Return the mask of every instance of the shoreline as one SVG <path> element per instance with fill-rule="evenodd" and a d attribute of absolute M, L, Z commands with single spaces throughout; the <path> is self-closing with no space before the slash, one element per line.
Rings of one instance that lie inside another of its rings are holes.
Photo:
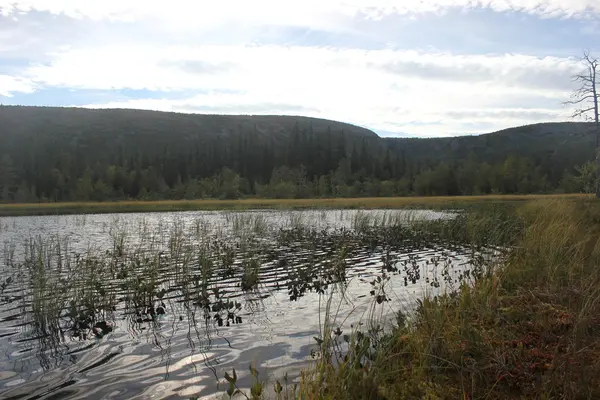
<path fill-rule="evenodd" d="M 463 208 L 482 205 L 516 203 L 539 199 L 552 199 L 583 200 L 594 199 L 594 195 L 586 194 L 529 194 L 527 195 L 502 195 L 456 196 L 407 197 L 326 198 L 294 199 L 262 199 L 252 198 L 233 200 L 205 199 L 195 200 L 175 200 L 141 201 L 132 200 L 108 202 L 75 202 L 53 203 L 14 203 L 0 204 L 0 217 L 23 216 L 89 214 L 160 212 L 202 211 L 235 210 L 268 209 L 292 210 L 313 208 L 318 209 L 375 209 L 432 208 L 436 209 Z"/>

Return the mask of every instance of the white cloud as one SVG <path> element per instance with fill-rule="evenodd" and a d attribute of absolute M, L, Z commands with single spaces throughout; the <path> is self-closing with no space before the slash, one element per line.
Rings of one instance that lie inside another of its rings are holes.
<path fill-rule="evenodd" d="M 426 53 L 418 51 L 370 50 L 277 46 L 170 46 L 160 47 L 148 45 L 115 46 L 70 49 L 54 53 L 52 63 L 31 65 L 23 74 L 32 80 L 46 85 L 92 89 L 144 89 L 162 91 L 195 90 L 214 90 L 257 91 L 275 94 L 297 91 L 294 95 L 302 96 L 305 92 L 322 88 L 315 100 L 324 96 L 345 94 L 382 95 L 408 87 L 430 86 L 437 91 L 454 90 L 460 84 L 466 88 L 491 89 L 497 93 L 507 93 L 536 90 L 542 92 L 561 95 L 570 88 L 569 77 L 578 67 L 577 59 L 549 57 L 540 58 L 524 55 L 454 55 L 450 53 Z"/>
<path fill-rule="evenodd" d="M 0 0 L 0 13 L 6 16 L 27 14 L 32 11 L 39 11 L 57 15 L 64 15 L 76 19 L 105 20 L 127 22 L 150 22 L 160 24 L 161 28 L 205 30 L 221 26 L 234 26 L 238 29 L 247 26 L 261 26 L 267 24 L 290 26 L 306 26 L 326 28 L 330 26 L 338 26 L 344 20 L 356 13 L 356 8 L 346 6 L 337 1 L 331 2 L 316 0 L 309 0 L 293 2 L 269 0 L 243 1 L 239 0 L 225 0 L 217 2 L 182 0 L 172 0 L 166 3 L 158 0 L 115 0 L 91 1 L 67 0 Z"/>
<path fill-rule="evenodd" d="M 34 93 L 35 87 L 31 82 L 27 80 L 6 75 L 0 75 L 0 96 L 11 97 L 14 93 L 18 92 L 23 93 Z"/>
<path fill-rule="evenodd" d="M 219 2 L 213 2 L 186 0 L 172 0 L 167 3 L 159 0 L 114 0 L 92 1 L 70 0 L 0 0 L 0 7 L 2 15 L 17 15 L 35 10 L 56 14 L 63 14 L 73 18 L 89 18 L 97 20 L 105 19 L 131 22 L 146 19 L 155 19 L 181 24 L 194 24 L 198 26 L 223 22 L 244 21 L 248 24 L 260 23 L 311 26 L 320 25 L 325 26 L 359 14 L 364 18 L 377 19 L 390 15 L 411 15 L 423 13 L 442 13 L 452 8 L 470 9 L 475 8 L 487 8 L 498 12 L 517 11 L 550 18 L 565 17 L 584 17 L 592 13 L 600 13 L 600 3 L 596 0 L 314 0 L 292 1 L 268 0 L 223 0 Z"/>
<path fill-rule="evenodd" d="M 428 80 L 472 83 L 493 82 L 506 86 L 536 90 L 541 89 L 569 90 L 572 86 L 567 78 L 578 66 L 577 60 L 549 56 L 545 57 L 536 57 L 518 54 L 508 54 L 500 56 L 478 55 L 455 55 L 440 53 L 429 53 L 409 52 L 406 56 L 397 58 L 391 62 L 383 61 L 377 66 L 391 73 L 403 76 L 409 76 Z"/>
<path fill-rule="evenodd" d="M 133 99 L 125 101 L 118 101 L 99 104 L 90 104 L 81 106 L 85 108 L 114 108 L 145 109 L 170 112 L 226 114 L 273 114 L 278 115 L 282 114 L 301 115 L 319 115 L 319 110 L 297 104 L 289 104 L 259 100 L 242 95 L 206 94 L 178 99 L 171 99 L 167 98 L 157 99 Z"/>
<path fill-rule="evenodd" d="M 592 13 L 600 13 L 600 4 L 595 0 L 383 0 L 367 1 L 357 0 L 353 2 L 364 9 L 371 9 L 372 17 L 376 19 L 391 14 L 415 14 L 428 12 L 439 14 L 453 8 L 469 9 L 478 8 L 486 8 L 498 12 L 521 12 L 549 18 L 570 17 L 584 17 Z M 365 5 L 370 3 L 370 7 Z"/>

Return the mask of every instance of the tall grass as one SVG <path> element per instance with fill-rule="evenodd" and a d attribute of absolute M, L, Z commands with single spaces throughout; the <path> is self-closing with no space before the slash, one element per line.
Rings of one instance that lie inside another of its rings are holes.
<path fill-rule="evenodd" d="M 41 203 L 21 204 L 0 204 L 0 216 L 65 214 L 100 213 L 185 211 L 194 210 L 242 210 L 263 208 L 276 209 L 300 209 L 323 208 L 333 209 L 346 208 L 413 208 L 417 207 L 442 208 L 473 206 L 510 202 L 522 202 L 537 199 L 548 199 L 554 198 L 587 200 L 591 199 L 590 195 L 578 194 L 553 194 L 551 195 L 500 195 L 466 196 L 399 197 L 357 198 L 290 199 L 262 199 L 252 198 L 236 200 L 219 200 L 213 199 L 191 200 L 137 201 Z"/>
<path fill-rule="evenodd" d="M 562 200 L 544 200 L 525 204 L 514 212 L 500 212 L 472 215 L 441 225 L 437 234 L 463 238 L 478 246 L 486 244 L 514 245 L 500 266 L 487 268 L 473 284 L 463 283 L 456 292 L 421 300 L 410 320 L 401 314 L 393 331 L 383 337 L 356 333 L 345 338 L 348 344 L 346 352 L 334 360 L 328 351 L 302 376 L 298 398 L 350 399 L 459 398 L 467 399 L 544 398 L 600 398 L 600 258 L 600 205 Z M 321 346 L 331 346 L 331 341 L 323 340 Z"/>
<path fill-rule="evenodd" d="M 264 235 L 267 231 L 269 227 L 265 215 L 256 213 L 239 213 L 226 213 L 225 218 L 227 223 L 231 224 L 233 232 L 239 237 L 246 237 L 249 235 L 253 235 L 257 236 Z"/>

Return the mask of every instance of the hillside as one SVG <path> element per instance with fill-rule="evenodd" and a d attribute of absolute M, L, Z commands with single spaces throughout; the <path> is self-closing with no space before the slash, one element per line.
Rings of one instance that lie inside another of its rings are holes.
<path fill-rule="evenodd" d="M 473 136 L 465 136 L 445 138 L 385 138 L 389 146 L 395 152 L 403 152 L 413 159 L 424 162 L 441 161 L 451 162 L 466 159 L 471 155 L 478 159 L 494 163 L 503 161 L 510 155 L 529 158 L 536 164 L 555 175 L 560 175 L 565 169 L 584 162 L 593 158 L 596 140 L 592 123 L 564 122 L 562 123 L 542 123 L 511 128 L 491 133 Z"/>
<path fill-rule="evenodd" d="M 533 157 L 550 157 L 563 153 L 578 153 L 583 151 L 587 157 L 591 147 L 592 153 L 595 146 L 595 138 L 593 130 L 593 124 L 587 123 L 563 122 L 564 123 L 541 123 L 511 128 L 491 133 L 479 135 L 442 138 L 386 138 L 392 145 L 410 151 L 416 158 L 431 159 L 454 159 L 467 157 L 470 152 L 474 152 L 483 157 L 495 159 L 499 156 L 504 157 L 507 153 Z"/>
<path fill-rule="evenodd" d="M 582 123 L 558 123 L 523 126 L 483 135 L 448 138 L 381 138 L 370 130 L 341 122 L 304 117 L 203 115 L 134 110 L 95 110 L 71 108 L 1 106 L 0 111 L 0 202 L 196 198 L 213 197 L 236 198 L 242 196 L 278 197 L 482 194 L 489 193 L 528 193 L 585 190 L 585 179 L 578 179 L 574 167 L 593 159 L 595 138 L 590 125 Z"/>
<path fill-rule="evenodd" d="M 150 140 L 166 143 L 175 140 L 191 141 L 210 136 L 219 136 L 224 139 L 229 139 L 240 133 L 255 130 L 257 134 L 265 138 L 276 139 L 288 137 L 296 125 L 300 129 L 312 129 L 316 132 L 324 132 L 328 129 L 340 131 L 344 130 L 348 135 L 367 136 L 377 136 L 373 131 L 353 125 L 324 119 L 294 116 L 250 115 L 210 115 L 126 109 L 97 109 L 44 107 L 1 106 L 0 111 L 0 138 L 8 139 L 12 136 L 27 137 L 34 135 L 61 135 L 92 140 L 109 138 L 119 140 L 126 140 L 133 137 L 137 140 Z"/>

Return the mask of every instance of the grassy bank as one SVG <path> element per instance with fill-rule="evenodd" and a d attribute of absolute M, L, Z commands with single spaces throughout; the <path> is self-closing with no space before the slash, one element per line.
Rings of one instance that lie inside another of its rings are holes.
<path fill-rule="evenodd" d="M 416 208 L 420 207 L 437 208 L 459 208 L 498 203 L 513 203 L 527 201 L 535 199 L 577 199 L 581 200 L 590 199 L 590 195 L 575 194 L 555 195 L 501 195 L 467 196 L 421 197 L 408 197 L 348 198 L 299 199 L 256 199 L 222 200 L 207 199 L 202 200 L 143 201 L 89 202 L 43 203 L 13 204 L 0 204 L 0 216 L 45 215 L 144 212 L 190 211 L 199 210 L 220 210 L 273 209 L 340 208 L 362 208 L 366 209 L 385 208 Z"/>
<path fill-rule="evenodd" d="M 422 301 L 415 314 L 408 319 L 401 315 L 394 331 L 376 341 L 360 335 L 351 337 L 349 349 L 340 355 L 331 350 L 336 334 L 325 338 L 321 357 L 310 370 L 306 371 L 298 391 L 300 398 L 338 399 L 458 399 L 554 398 L 571 399 L 600 398 L 600 249 L 600 205 L 592 202 L 545 199 L 522 204 L 503 224 L 472 223 L 467 235 L 472 240 L 493 229 L 492 238 L 509 238 L 512 232 L 517 245 L 502 265 L 487 269 L 474 285 L 463 285 L 456 294 Z"/>

